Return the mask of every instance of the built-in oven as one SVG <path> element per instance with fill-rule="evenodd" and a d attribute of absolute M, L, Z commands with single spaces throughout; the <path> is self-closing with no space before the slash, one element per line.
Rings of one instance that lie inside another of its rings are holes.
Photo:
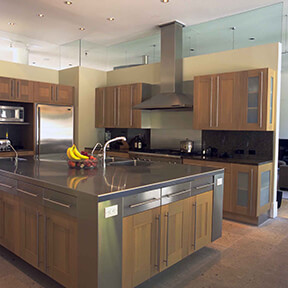
<path fill-rule="evenodd" d="M 1 104 L 0 109 L 0 122 L 24 122 L 24 109 L 23 107 L 15 106 L 2 106 Z"/>

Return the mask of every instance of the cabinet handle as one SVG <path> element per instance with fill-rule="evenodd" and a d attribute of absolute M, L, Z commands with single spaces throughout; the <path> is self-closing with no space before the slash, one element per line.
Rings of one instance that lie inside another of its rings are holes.
<path fill-rule="evenodd" d="M 166 263 L 166 268 L 168 265 L 168 252 L 169 242 L 168 244 L 169 240 L 169 213 L 168 211 L 166 215 L 165 213 L 165 217 L 167 217 L 167 226 L 166 241 L 166 260 L 164 260 L 162 261 Z"/>
<path fill-rule="evenodd" d="M 19 81 L 16 81 L 17 88 L 16 97 L 16 98 L 20 98 L 20 91 L 19 87 L 20 89 Z"/>
<path fill-rule="evenodd" d="M 188 190 L 184 190 L 177 192 L 167 195 L 165 196 L 167 197 L 170 198 L 168 197 L 173 197 L 181 195 L 187 193 L 191 191 L 191 189 L 186 189 Z"/>
<path fill-rule="evenodd" d="M 210 186 L 214 186 L 214 183 L 208 183 L 210 184 L 206 184 L 201 186 L 197 186 L 196 188 L 197 190 L 200 189 L 205 188 Z"/>
<path fill-rule="evenodd" d="M 130 111 L 130 125 L 132 128 L 133 123 L 132 119 L 133 115 L 132 109 L 133 105 L 133 86 L 131 86 L 130 97 L 130 102 L 131 106 Z"/>
<path fill-rule="evenodd" d="M 217 92 L 216 97 L 217 95 L 216 102 L 216 127 L 218 127 L 219 121 L 219 76 L 217 76 Z"/>
<path fill-rule="evenodd" d="M 251 178 L 251 184 L 250 199 L 250 215 L 252 215 L 252 209 L 253 193 L 253 184 L 254 172 L 252 168 L 251 170 L 251 174 L 250 172 Z"/>
<path fill-rule="evenodd" d="M 159 200 L 158 198 L 154 198 L 152 199 L 138 203 L 129 205 L 129 208 L 134 208 L 148 204 L 152 203 Z"/>
<path fill-rule="evenodd" d="M 213 98 L 212 95 L 213 97 L 213 79 L 211 76 L 211 82 L 210 97 L 210 115 L 209 119 L 210 121 L 209 126 L 212 127 L 212 115 L 213 111 L 212 113 Z"/>
<path fill-rule="evenodd" d="M 263 115 L 263 72 L 261 72 L 260 75 L 261 76 L 260 79 L 260 122 L 259 124 L 261 129 L 262 127 L 263 117 L 262 113 Z"/>
<path fill-rule="evenodd" d="M 14 82 L 13 78 L 10 82 L 11 88 L 11 93 L 10 97 L 13 98 L 14 96 Z"/>
<path fill-rule="evenodd" d="M 48 269 L 47 260 L 47 216 L 44 216 L 44 267 L 46 273 Z"/>
<path fill-rule="evenodd" d="M 120 126 L 120 97 L 121 89 L 122 88 L 118 87 L 117 100 L 118 104 L 117 102 L 117 115 L 118 113 L 117 118 L 117 125 Z"/>
<path fill-rule="evenodd" d="M 39 214 L 38 210 L 36 214 L 37 220 L 37 232 L 36 230 L 37 236 L 36 235 L 37 239 L 37 244 L 36 242 L 37 248 L 37 266 L 38 268 L 40 263 L 39 262 Z"/>
<path fill-rule="evenodd" d="M 51 86 L 51 101 L 53 101 L 53 86 Z"/>
<path fill-rule="evenodd" d="M 1 183 L 0 182 L 0 186 L 2 186 L 6 188 L 12 189 L 14 187 L 12 186 L 7 184 Z"/>
<path fill-rule="evenodd" d="M 58 100 L 58 86 L 56 86 L 56 103 Z"/>
<path fill-rule="evenodd" d="M 195 215 L 194 230 L 194 245 L 193 243 L 194 247 L 194 250 L 196 250 L 196 240 L 197 226 L 196 228 L 197 224 L 197 202 L 194 202 L 196 203 L 192 206 L 195 206 Z"/>
<path fill-rule="evenodd" d="M 17 189 L 18 192 L 28 195 L 34 197 L 38 197 L 38 194 L 35 194 L 21 189 Z"/>
<path fill-rule="evenodd" d="M 105 89 L 103 89 L 103 95 L 102 93 L 103 97 L 103 117 L 102 118 L 103 122 L 103 126 L 104 128 L 105 118 L 105 98 L 106 92 L 105 94 Z"/>
<path fill-rule="evenodd" d="M 69 204 L 65 204 L 51 199 L 43 197 L 43 200 L 54 204 L 58 205 L 62 207 L 69 208 L 71 208 L 71 205 Z"/>
<path fill-rule="evenodd" d="M 114 116 L 113 119 L 114 117 L 113 122 L 114 126 L 116 126 L 116 96 L 117 92 L 115 87 L 114 90 L 114 108 L 113 113 L 114 111 Z"/>
<path fill-rule="evenodd" d="M 156 220 L 158 224 L 157 229 L 158 227 L 157 232 L 158 232 L 157 243 L 157 264 L 156 262 L 155 267 L 157 267 L 157 270 L 160 271 L 160 251 L 161 239 L 160 235 L 161 231 L 161 216 L 160 213 L 157 217 L 156 215 Z"/>

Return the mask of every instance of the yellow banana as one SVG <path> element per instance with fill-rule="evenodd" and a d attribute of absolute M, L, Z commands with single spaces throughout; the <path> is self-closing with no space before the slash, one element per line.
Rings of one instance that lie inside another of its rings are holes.
<path fill-rule="evenodd" d="M 73 160 L 70 154 L 70 151 L 72 147 L 69 147 L 66 152 L 67 156 L 70 160 Z"/>
<path fill-rule="evenodd" d="M 81 160 L 81 158 L 75 155 L 74 152 L 73 146 L 69 148 L 68 147 L 69 153 L 69 154 L 71 158 L 68 159 L 75 160 Z"/>
<path fill-rule="evenodd" d="M 78 150 L 75 144 L 73 144 L 72 148 L 74 155 L 78 157 L 83 160 L 89 159 L 89 157 L 81 154 Z"/>

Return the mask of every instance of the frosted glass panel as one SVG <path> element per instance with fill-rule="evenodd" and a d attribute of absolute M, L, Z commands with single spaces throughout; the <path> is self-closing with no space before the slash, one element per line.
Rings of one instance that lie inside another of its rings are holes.
<path fill-rule="evenodd" d="M 260 199 L 260 208 L 268 203 L 269 203 L 270 197 L 270 171 L 266 171 L 261 173 L 261 182 Z"/>
<path fill-rule="evenodd" d="M 259 78 L 258 76 L 256 77 L 249 77 L 248 80 L 248 93 L 258 93 L 259 82 Z"/>
<path fill-rule="evenodd" d="M 273 79 L 274 81 L 273 77 L 271 77 L 270 82 L 271 82 L 270 87 L 270 108 L 269 115 L 270 113 L 269 118 L 269 123 L 272 124 L 272 120 L 273 104 L 273 88 L 274 90 L 273 83 L 274 85 Z"/>
<path fill-rule="evenodd" d="M 238 172 L 238 177 L 237 196 L 237 205 L 239 206 L 248 207 L 249 189 L 249 173 Z"/>
<path fill-rule="evenodd" d="M 251 124 L 253 123 L 257 123 L 258 121 L 258 109 L 248 109 L 247 120 L 247 122 Z"/>
<path fill-rule="evenodd" d="M 256 93 L 250 93 L 248 96 L 248 107 L 256 107 L 257 109 L 258 105 L 258 92 Z"/>

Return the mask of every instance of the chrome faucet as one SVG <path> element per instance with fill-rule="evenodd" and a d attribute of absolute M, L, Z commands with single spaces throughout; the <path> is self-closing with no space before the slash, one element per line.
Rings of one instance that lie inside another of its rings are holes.
<path fill-rule="evenodd" d="M 103 149 L 103 165 L 105 168 L 106 164 L 106 149 L 109 143 L 110 144 L 111 142 L 120 141 L 118 140 L 126 141 L 126 137 L 117 137 L 112 139 L 111 139 L 106 142 Z"/>

